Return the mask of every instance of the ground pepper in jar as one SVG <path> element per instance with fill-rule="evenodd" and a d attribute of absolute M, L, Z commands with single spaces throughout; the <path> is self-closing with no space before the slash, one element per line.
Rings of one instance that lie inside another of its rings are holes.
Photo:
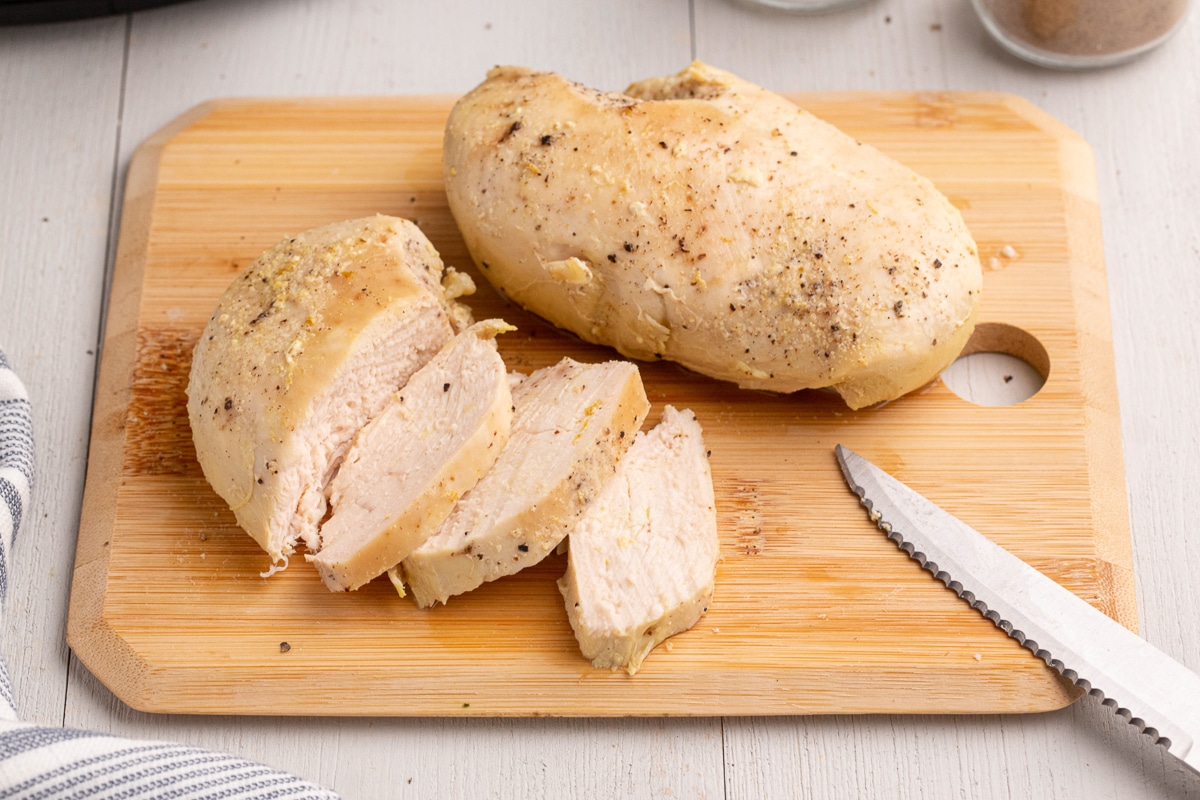
<path fill-rule="evenodd" d="M 1187 12 L 1188 0 L 975 0 L 975 6 L 988 29 L 1006 47 L 1022 57 L 1051 66 L 1097 66 L 1122 61 L 1156 45 L 1166 38 L 1177 28 Z"/>

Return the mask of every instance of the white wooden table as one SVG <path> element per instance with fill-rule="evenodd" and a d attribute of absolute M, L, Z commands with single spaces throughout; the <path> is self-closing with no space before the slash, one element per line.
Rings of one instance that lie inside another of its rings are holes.
<path fill-rule="evenodd" d="M 595 86 L 620 89 L 633 79 L 676 71 L 695 56 L 777 90 L 984 89 L 1022 94 L 1082 134 L 1095 149 L 1100 188 L 1142 636 L 1194 669 L 1200 671 L 1200 533 L 1194 517 L 1200 472 L 1200 194 L 1200 20 L 1193 18 L 1167 46 L 1124 68 L 1079 74 L 1048 72 L 1016 62 L 991 43 L 965 0 L 875 0 L 850 11 L 814 18 L 755 11 L 721 0 L 653 0 L 577 3 L 548 0 L 406 2 L 383 0 L 198 0 L 126 17 L 0 31 L 0 344 L 29 387 L 36 414 L 39 480 L 35 503 L 16 550 L 19 575 L 10 590 L 3 642 L 15 680 L 18 707 L 28 720 L 188 742 L 232 751 L 332 786 L 348 798 L 530 796 L 1058 798 L 1200 797 L 1200 781 L 1092 700 L 1038 716 L 661 719 L 311 719 L 162 717 L 131 712 L 71 657 L 64 643 L 65 618 L 84 476 L 97 348 L 129 154 L 153 131 L 202 100 L 221 96 L 463 92 L 476 84 L 493 63 L 515 63 L 559 71 Z"/>

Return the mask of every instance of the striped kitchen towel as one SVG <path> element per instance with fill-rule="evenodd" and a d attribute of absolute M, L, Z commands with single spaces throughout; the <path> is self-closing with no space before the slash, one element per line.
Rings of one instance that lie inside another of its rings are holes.
<path fill-rule="evenodd" d="M 262 800 L 285 797 L 294 800 L 337 800 L 337 794 L 291 775 L 225 754 L 165 742 L 139 741 L 74 729 L 42 726 L 18 721 L 7 668 L 0 657 L 0 799 L 46 800 L 135 798 L 185 800 Z M 23 513 L 28 509 L 33 485 L 33 435 L 29 401 L 24 387 L 0 350 L 0 600 L 4 597 L 13 568 L 12 548 L 20 536 Z"/>
<path fill-rule="evenodd" d="M 29 505 L 33 476 L 33 451 L 32 426 L 29 402 L 23 385 L 10 368 L 4 353 L 0 349 L 0 603 L 6 597 L 7 591 L 11 549 L 19 533 L 23 512 Z M 0 656 L 0 720 L 13 720 L 17 718 L 6 664 Z"/>

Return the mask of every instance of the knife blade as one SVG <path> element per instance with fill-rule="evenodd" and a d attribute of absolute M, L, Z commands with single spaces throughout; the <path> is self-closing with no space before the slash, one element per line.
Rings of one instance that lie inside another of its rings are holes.
<path fill-rule="evenodd" d="M 868 513 L 869 519 L 894 543 L 961 598 L 1050 667 L 1112 709 L 1200 775 L 1200 676 L 1193 672 L 878 467 L 839 444 L 834 450 L 847 483 Z"/>

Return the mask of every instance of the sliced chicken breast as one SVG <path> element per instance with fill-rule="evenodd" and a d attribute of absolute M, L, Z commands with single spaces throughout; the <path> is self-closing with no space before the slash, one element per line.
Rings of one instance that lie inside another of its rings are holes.
<path fill-rule="evenodd" d="M 627 451 L 650 407 L 636 365 L 619 361 L 587 365 L 564 358 L 558 365 L 536 371 L 513 389 L 514 414 L 511 437 L 493 467 L 454 509 L 437 533 L 406 557 L 402 569 L 418 604 L 427 607 L 539 562 L 557 546 L 614 474 L 619 458 Z"/>
<path fill-rule="evenodd" d="M 359 432 L 331 485 L 332 515 L 321 529 L 323 548 L 315 555 L 306 556 L 316 567 L 324 583 L 333 591 L 356 589 L 397 564 L 439 528 L 457 501 L 492 467 L 509 438 L 512 415 L 512 399 L 507 372 L 495 345 L 494 336 L 512 328 L 498 319 L 478 323 L 457 336 L 411 378 L 389 406 Z"/>
<path fill-rule="evenodd" d="M 320 546 L 318 526 L 326 510 L 325 487 L 358 430 L 390 401 L 391 396 L 461 328 L 469 324 L 469 311 L 452 298 L 474 290 L 467 277 L 445 268 L 433 246 L 413 223 L 393 217 L 378 216 L 324 226 L 284 240 L 254 261 L 224 293 L 194 350 L 188 390 L 188 411 L 198 460 L 210 484 L 231 508 L 240 524 L 276 562 L 286 559 L 302 540 L 311 551 Z"/>
<path fill-rule="evenodd" d="M 712 597 L 719 546 L 712 480 L 700 427 L 693 413 L 666 406 L 661 423 L 648 433 L 640 434 L 619 464 L 614 478 L 591 504 L 568 536 L 568 569 L 558 584 L 581 651 L 595 666 L 636 672 L 651 649 L 669 637 L 693 626 L 705 611 Z"/>

